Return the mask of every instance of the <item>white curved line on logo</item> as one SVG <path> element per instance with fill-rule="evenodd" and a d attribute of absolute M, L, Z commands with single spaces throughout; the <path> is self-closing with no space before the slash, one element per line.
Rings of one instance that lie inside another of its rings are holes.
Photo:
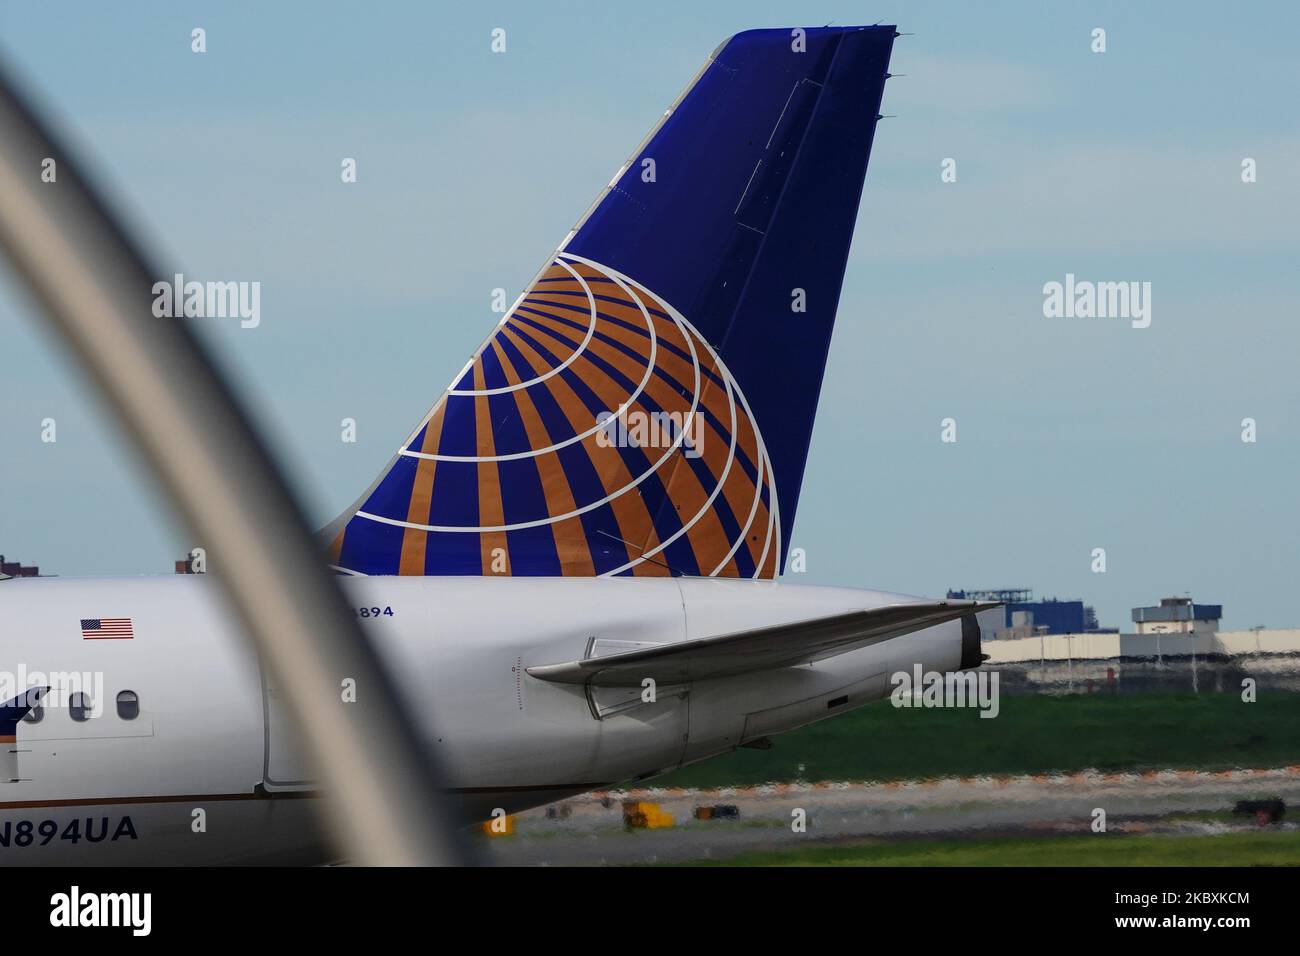
<path fill-rule="evenodd" d="M 721 477 L 714 489 L 697 513 L 676 532 L 654 548 L 641 554 L 636 558 L 620 567 L 604 573 L 600 576 L 609 577 L 642 563 L 662 551 L 687 532 L 711 509 L 712 503 L 720 493 L 735 457 L 736 437 L 736 404 L 732 395 L 731 377 L 719 362 L 718 369 L 722 373 L 729 403 L 731 423 L 730 432 L 730 444 L 728 458 Z M 683 429 L 683 437 L 689 430 L 692 418 L 688 418 Z M 708 344 L 701 336 L 701 342 L 708 348 Z M 683 467 L 683 463 L 679 463 L 678 467 Z M 720 361 L 714 356 L 715 362 Z M 690 464 L 684 464 L 688 469 Z"/>
<path fill-rule="evenodd" d="M 758 424 L 739 385 L 721 358 L 707 341 L 683 315 L 661 297 L 645 289 L 646 295 L 657 300 L 679 326 L 685 326 L 701 341 L 716 365 L 727 388 L 732 417 L 731 444 L 727 465 L 720 480 L 705 505 L 682 529 L 660 545 L 621 567 L 600 576 L 610 576 L 628 570 L 656 554 L 696 523 L 718 495 L 724 484 L 733 460 L 736 442 L 734 393 L 739 398 L 756 436 L 761 460 L 765 464 L 769 479 L 770 500 L 769 519 L 762 556 L 752 577 L 758 578 L 772 543 L 772 537 L 775 530 L 779 555 L 780 526 L 773 520 L 779 507 L 773 470 Z M 561 252 L 564 257 L 587 264 L 612 278 L 622 286 L 626 282 L 644 288 L 629 277 L 609 267 L 569 252 Z M 762 485 L 761 479 L 756 488 L 756 495 L 761 496 Z"/>
<path fill-rule="evenodd" d="M 399 450 L 399 456 L 439 461 L 484 462 L 514 460 L 537 457 L 543 454 L 553 452 L 583 440 L 603 428 L 604 424 L 597 422 L 593 427 L 560 442 L 540 449 L 532 449 L 517 453 L 489 456 L 461 456 L 411 451 L 408 446 Z M 650 339 L 650 350 L 645 374 L 635 390 L 613 415 L 621 416 L 636 402 L 645 389 L 654 371 L 657 354 L 657 335 L 652 317 L 637 297 L 625 289 L 632 300 L 636 301 L 647 322 Z M 446 394 L 468 395 L 485 393 L 450 392 Z M 548 375 L 530 380 L 534 383 L 542 381 Z M 683 337 L 689 339 L 688 335 L 683 330 Z M 570 361 L 580 354 L 575 352 Z M 698 377 L 698 361 L 696 361 L 696 372 Z"/>
<path fill-rule="evenodd" d="M 717 575 L 734 556 L 744 542 L 747 534 L 756 516 L 758 506 L 761 501 L 761 495 L 765 470 L 763 458 L 760 456 L 756 464 L 757 474 L 754 497 L 747 520 L 729 551 L 714 569 L 709 573 L 710 577 Z"/>
<path fill-rule="evenodd" d="M 757 424 L 738 384 L 721 358 L 701 333 L 670 304 L 646 289 L 646 295 L 656 299 L 679 325 L 684 326 L 701 342 L 713 361 L 727 390 L 730 415 L 730 442 L 726 465 L 712 492 L 696 514 L 676 532 L 657 546 L 619 567 L 603 573 L 602 577 L 614 576 L 640 564 L 662 551 L 688 531 L 709 511 L 723 488 L 735 459 L 737 439 L 735 395 L 739 395 L 754 431 L 762 457 L 767 458 Z M 626 281 L 641 289 L 645 289 L 629 277 L 611 268 L 568 252 L 562 252 L 562 256 L 584 263 L 605 273 L 621 285 Z M 734 554 L 748 529 L 748 524 L 723 564 Z M 756 496 L 761 495 L 762 486 L 760 466 Z M 757 496 L 750 517 L 750 523 L 757 506 Z M 691 419 L 688 418 L 683 433 L 690 428 Z"/>
<path fill-rule="evenodd" d="M 769 528 L 768 535 L 758 567 L 753 577 L 758 578 L 767 557 L 775 533 L 776 553 L 776 563 L 774 567 L 773 580 L 780 574 L 781 536 L 781 529 L 779 515 L 779 501 L 774 473 L 771 467 L 770 457 L 768 460 L 770 496 L 769 497 Z"/>
<path fill-rule="evenodd" d="M 491 389 L 473 389 L 459 390 L 452 388 L 447 390 L 447 394 L 470 396 L 503 394 L 532 386 L 553 377 L 574 362 L 586 348 L 594 334 L 597 318 L 596 300 L 585 280 L 574 270 L 565 263 L 557 259 L 553 261 L 568 271 L 580 284 L 587 296 L 590 306 L 590 323 L 585 337 L 576 350 L 564 362 L 542 375 L 522 383 Z M 485 342 L 476 355 L 476 358 L 484 352 L 489 343 Z"/>
<path fill-rule="evenodd" d="M 438 526 L 413 523 L 370 513 L 362 510 L 355 511 L 355 516 L 394 526 L 434 532 L 475 533 L 519 530 L 553 524 L 589 512 L 619 497 L 638 486 L 659 468 L 677 450 L 689 431 L 689 424 L 697 412 L 701 388 L 701 375 L 699 359 L 690 334 L 684 334 L 691 353 L 694 372 L 692 407 L 685 420 L 687 425 L 659 459 L 655 463 L 632 482 L 599 500 L 561 515 L 508 525 L 490 526 Z M 631 293 L 611 271 L 606 270 L 625 291 Z"/>
<path fill-rule="evenodd" d="M 562 515 L 510 525 L 469 527 L 422 525 L 358 511 L 355 515 L 385 524 L 425 531 L 472 533 L 508 531 L 553 524 L 596 509 L 640 485 L 676 451 L 689 431 L 701 399 L 700 361 L 692 338 L 698 338 L 713 360 L 726 387 L 731 419 L 731 432 L 728 459 L 722 475 L 702 508 L 676 533 L 653 549 L 602 576 L 617 575 L 652 558 L 696 524 L 706 513 L 723 488 L 734 460 L 737 441 L 735 396 L 738 396 L 756 436 L 759 456 L 755 496 L 747 523 L 724 560 L 709 574 L 714 577 L 736 553 L 752 525 L 762 493 L 764 472 L 768 478 L 770 506 L 763 550 L 751 578 L 759 578 L 774 541 L 779 555 L 781 534 L 777 488 L 771 462 L 759 426 L 738 383 L 715 350 L 685 317 L 668 303 L 620 272 L 576 254 L 561 252 L 563 257 L 591 266 L 613 280 L 634 301 L 646 319 L 651 338 L 651 352 L 646 374 L 635 393 L 615 413 L 621 416 L 643 391 L 653 369 L 658 344 L 653 321 L 641 297 L 628 288 L 628 282 L 662 305 L 684 336 L 691 353 L 695 381 L 691 408 L 680 435 L 657 462 L 628 485 L 601 499 Z M 577 278 L 592 304 L 593 323 L 577 352 L 548 374 L 506 389 L 474 391 L 450 391 L 446 394 L 490 394 L 521 389 L 550 377 L 575 360 L 586 348 L 594 333 L 595 298 L 583 277 L 558 258 L 554 261 Z M 399 453 L 410 457 L 475 462 L 525 458 L 551 452 L 588 436 L 603 426 L 598 423 L 593 429 L 549 448 L 504 456 L 441 456 L 402 449 Z M 437 404 L 411 439 L 432 417 Z"/>
<path fill-rule="evenodd" d="M 715 576 L 726 562 L 732 557 L 752 525 L 763 487 L 762 474 L 767 472 L 770 500 L 774 501 L 776 493 L 772 467 L 760 429 L 744 394 L 737 382 L 736 391 L 755 434 L 758 456 L 758 480 L 755 487 L 755 498 L 749 519 L 736 544 L 726 558 L 709 576 Z M 764 549 L 751 578 L 757 578 L 761 572 L 771 541 L 772 528 L 770 507 L 768 526 L 765 533 Z"/>

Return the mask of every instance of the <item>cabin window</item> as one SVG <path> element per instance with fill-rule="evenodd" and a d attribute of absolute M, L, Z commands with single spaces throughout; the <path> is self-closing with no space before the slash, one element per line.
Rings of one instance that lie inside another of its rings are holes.
<path fill-rule="evenodd" d="M 79 722 L 83 722 L 89 719 L 92 708 L 89 696 L 80 692 L 70 694 L 68 706 L 71 718 L 75 721 Z"/>
<path fill-rule="evenodd" d="M 125 690 L 118 693 L 116 700 L 116 707 L 119 718 L 125 720 L 134 720 L 139 714 L 139 702 L 138 695 L 133 691 Z"/>

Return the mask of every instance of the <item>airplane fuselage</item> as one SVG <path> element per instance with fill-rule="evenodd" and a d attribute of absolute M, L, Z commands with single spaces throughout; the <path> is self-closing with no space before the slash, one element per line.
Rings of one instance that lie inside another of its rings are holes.
<path fill-rule="evenodd" d="M 448 779 L 459 824 L 658 774 L 889 695 L 888 675 L 920 663 L 928 670 L 956 670 L 961 657 L 961 627 L 955 621 L 809 664 L 653 689 L 583 687 L 534 679 L 525 668 L 907 601 L 905 596 L 880 592 L 715 579 L 356 578 L 341 581 L 349 604 L 388 662 Z M 6 678 L 15 685 L 51 684 L 45 703 L 17 729 L 16 780 L 0 783 L 0 860 L 7 864 L 300 863 L 326 861 L 333 853 L 316 822 L 316 792 L 278 693 L 227 609 L 217 583 L 197 574 L 155 578 L 21 580 L 0 584 Z M 130 638 L 86 639 L 81 621 L 109 617 L 130 619 Z"/>

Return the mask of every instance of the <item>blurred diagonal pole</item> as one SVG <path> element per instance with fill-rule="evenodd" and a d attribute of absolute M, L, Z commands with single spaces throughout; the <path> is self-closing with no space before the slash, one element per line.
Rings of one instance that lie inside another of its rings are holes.
<path fill-rule="evenodd" d="M 230 391 L 181 319 L 154 317 L 152 286 L 171 277 L 151 268 L 62 150 L 23 102 L 7 69 L 0 65 L 0 244 L 86 372 L 92 377 L 198 537 L 220 560 L 219 577 L 288 703 L 312 765 L 322 777 L 330 823 L 346 857 L 374 866 L 462 863 L 463 849 L 443 807 L 432 757 L 376 653 L 353 619 L 295 502 Z M 343 703 L 342 684 L 348 678 L 355 680 L 356 703 Z M 55 160 L 56 182 L 42 182 L 42 162 Z M 219 706 L 223 688 L 209 688 L 213 706 Z"/>

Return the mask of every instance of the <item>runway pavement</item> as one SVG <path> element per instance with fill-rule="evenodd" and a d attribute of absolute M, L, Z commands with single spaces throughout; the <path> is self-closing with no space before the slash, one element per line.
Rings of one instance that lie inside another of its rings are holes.
<path fill-rule="evenodd" d="M 645 789 L 590 794 L 517 815 L 513 834 L 481 839 L 487 856 L 497 865 L 596 865 L 676 862 L 702 858 L 722 859 L 744 852 L 796 849 L 812 841 L 840 841 L 869 838 L 899 839 L 1076 833 L 1090 833 L 1096 807 L 1105 810 L 1108 833 L 1162 828 L 1207 833 L 1230 826 L 1222 822 L 1189 820 L 1186 815 L 1231 809 L 1237 800 L 1280 796 L 1290 806 L 1300 805 L 1300 766 L 1272 769 L 1217 772 L 1169 771 L 1134 774 L 1077 773 L 1068 775 L 937 779 L 928 781 L 789 784 L 708 791 Z M 675 819 L 672 828 L 630 831 L 623 826 L 623 800 L 652 801 Z M 695 820 L 695 807 L 718 804 L 735 805 L 740 815 L 733 819 Z M 793 829 L 799 810 L 807 820 L 805 832 Z"/>

